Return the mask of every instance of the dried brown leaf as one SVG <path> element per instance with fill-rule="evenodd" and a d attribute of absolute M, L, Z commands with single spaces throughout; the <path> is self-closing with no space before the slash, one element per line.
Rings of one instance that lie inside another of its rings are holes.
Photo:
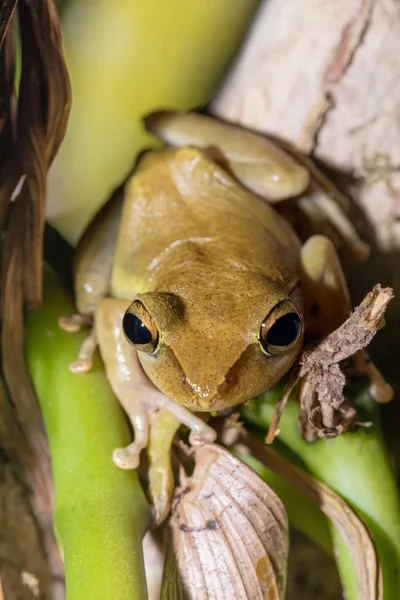
<path fill-rule="evenodd" d="M 170 523 L 172 531 L 174 550 L 184 591 L 189 600 L 219 599 L 256 600 L 260 599 L 282 600 L 285 594 L 288 547 L 288 526 L 286 514 L 282 503 L 272 490 L 244 463 L 224 449 L 216 445 L 204 445 L 195 449 L 195 469 L 193 475 L 181 484 L 175 495 Z"/>
<path fill-rule="evenodd" d="M 27 491 L 21 483 L 13 463 L 9 462 L 4 455 L 0 459 L 0 524 L 1 532 L 0 555 L 0 573 L 4 590 L 4 597 L 8 600 L 33 600 L 38 597 L 42 600 L 62 600 L 63 581 L 54 582 L 42 544 L 41 533 L 33 516 Z M 30 589 L 30 583 L 35 584 L 34 589 Z M 33 594 L 34 590 L 38 590 L 38 594 Z"/>
<path fill-rule="evenodd" d="M 244 442 L 253 455 L 271 470 L 283 478 L 315 502 L 323 513 L 328 517 L 338 530 L 350 553 L 356 574 L 359 598 L 365 600 L 383 600 L 382 577 L 381 570 L 373 540 L 367 528 L 359 517 L 342 498 L 327 486 L 303 471 L 297 468 L 281 457 L 269 447 L 265 446 L 251 436 L 247 435 Z"/>
<path fill-rule="evenodd" d="M 316 364 L 327 369 L 331 364 L 338 363 L 348 358 L 369 344 L 376 333 L 385 324 L 383 317 L 387 306 L 394 296 L 393 290 L 389 288 L 383 288 L 378 284 L 367 295 L 359 306 L 355 308 L 351 316 L 336 330 L 312 348 L 308 349 L 303 353 L 301 361 L 302 365 L 300 376 L 313 370 Z"/>
<path fill-rule="evenodd" d="M 1 50 L 5 36 L 14 12 L 18 0 L 2 0 L 0 3 L 0 50 Z"/>
<path fill-rule="evenodd" d="M 300 405 L 300 428 L 305 439 L 311 441 L 318 437 L 330 438 L 340 434 L 359 423 L 356 409 L 349 404 L 344 397 L 343 391 L 346 381 L 345 375 L 339 363 L 357 354 L 370 343 L 375 334 L 385 325 L 384 314 L 388 304 L 394 295 L 392 288 L 382 288 L 378 283 L 344 323 L 333 332 L 317 343 L 304 351 L 299 361 L 299 365 L 294 367 L 282 397 L 277 404 L 272 422 L 266 438 L 267 443 L 272 443 L 275 436 L 279 420 L 290 393 L 300 380 L 298 393 Z M 377 377 L 372 366 L 371 372 L 373 376 L 372 384 L 376 385 Z M 381 384 L 386 385 L 382 379 Z"/>
<path fill-rule="evenodd" d="M 62 52 L 61 35 L 57 13 L 51 0 L 19 0 L 18 12 L 22 54 L 20 86 L 17 106 L 14 85 L 15 44 L 13 27 L 8 29 L 0 56 L 0 83 L 4 84 L 1 89 L 0 117 L 2 126 L 0 132 L 0 225 L 3 231 L 6 220 L 7 226 L 2 249 L 1 298 L 1 357 L 5 382 L 13 402 L 14 416 L 28 444 L 31 455 L 28 461 L 25 454 L 18 457 L 25 482 L 32 491 L 33 508 L 43 533 L 43 540 L 53 572 L 59 577 L 63 570 L 52 528 L 52 486 L 49 454 L 41 416 L 25 362 L 24 351 L 24 307 L 36 307 L 40 303 L 42 290 L 42 253 L 47 171 L 64 136 L 70 104 L 70 86 Z M 12 194 L 19 182 L 24 182 L 18 195 Z"/>
<path fill-rule="evenodd" d="M 306 349 L 301 358 L 299 399 L 300 403 L 300 424 L 305 438 L 311 440 L 317 436 L 322 437 L 333 437 L 347 430 L 358 422 L 357 411 L 345 400 L 343 392 L 346 379 L 339 363 L 354 355 L 369 344 L 376 333 L 384 324 L 383 316 L 390 301 L 393 297 L 393 291 L 389 288 L 382 289 L 380 285 L 376 285 L 373 289 L 345 322 L 336 330 L 312 348 Z"/>
<path fill-rule="evenodd" d="M 22 50 L 22 61 L 21 80 L 18 99 L 17 148 L 21 174 L 27 174 L 26 181 L 19 200 L 25 204 L 25 267 L 24 272 L 25 300 L 29 307 L 37 307 L 41 300 L 42 288 L 42 271 L 43 237 L 45 218 L 45 201 L 47 172 L 64 137 L 70 108 L 70 84 L 63 56 L 61 32 L 56 10 L 51 0 L 19 0 L 18 9 Z"/>
<path fill-rule="evenodd" d="M 14 150 L 16 134 L 16 97 L 14 85 L 15 73 L 15 37 L 12 23 L 9 27 L 7 35 L 0 51 L 0 180 L 1 184 L 0 191 L 0 228 L 3 229 L 4 223 L 13 189 L 17 182 L 17 176 L 13 166 L 14 160 Z"/>

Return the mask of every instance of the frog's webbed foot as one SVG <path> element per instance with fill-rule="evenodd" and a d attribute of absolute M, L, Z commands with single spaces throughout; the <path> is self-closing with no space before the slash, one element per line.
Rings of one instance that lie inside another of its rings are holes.
<path fill-rule="evenodd" d="M 113 458 L 114 462 L 119 468 L 126 469 L 135 469 L 139 466 L 140 460 L 140 452 L 148 446 L 150 424 L 149 419 L 149 415 L 147 411 L 140 401 L 136 394 L 132 394 L 136 397 L 131 405 L 131 411 L 128 415 L 134 430 L 134 441 L 124 448 L 116 448 L 113 453 Z"/>
<path fill-rule="evenodd" d="M 133 427 L 134 433 L 134 442 L 123 448 L 114 449 L 113 460 L 118 467 L 125 469 L 136 469 L 139 465 L 141 451 L 147 448 L 149 467 L 149 488 L 148 492 L 154 511 L 153 527 L 159 525 L 167 516 L 170 509 L 172 496 L 175 485 L 171 462 L 171 449 L 175 435 L 181 424 L 187 425 L 192 430 L 189 439 L 192 444 L 196 444 L 213 442 L 216 437 L 216 432 L 198 417 L 160 392 L 148 381 L 129 391 L 120 387 L 118 397 L 126 412 Z"/>
<path fill-rule="evenodd" d="M 93 362 L 93 355 L 97 347 L 97 339 L 95 330 L 93 324 L 93 317 L 79 314 L 75 314 L 69 317 L 61 316 L 58 322 L 60 328 L 69 333 L 77 333 L 84 327 L 90 327 L 90 331 L 89 333 L 82 343 L 78 355 L 77 360 L 73 361 L 69 366 L 69 370 L 74 373 L 79 374 L 85 373 L 91 370 Z"/>
<path fill-rule="evenodd" d="M 168 412 L 172 415 L 182 424 L 187 426 L 191 431 L 189 441 L 191 445 L 199 445 L 214 442 L 217 436 L 216 431 L 208 425 L 199 417 L 186 408 L 176 402 L 154 388 L 154 391 L 148 395 L 146 402 L 151 409 L 162 409 Z"/>
<path fill-rule="evenodd" d="M 82 343 L 80 349 L 77 360 L 72 362 L 69 366 L 69 370 L 74 373 L 79 374 L 85 373 L 91 370 L 93 363 L 93 355 L 97 347 L 97 341 L 96 332 L 93 326 L 89 334 Z"/>
<path fill-rule="evenodd" d="M 134 441 L 125 448 L 114 450 L 113 459 L 119 468 L 130 469 L 138 468 L 139 460 L 139 455 L 142 450 L 147 447 L 149 439 L 149 430 L 152 431 L 155 422 L 160 430 L 158 413 L 169 414 L 168 418 L 164 416 L 164 422 L 170 427 L 172 423 L 176 424 L 175 432 L 182 423 L 192 430 L 189 437 L 190 445 L 196 445 L 214 442 L 217 436 L 216 432 L 200 418 L 159 391 L 148 379 L 134 387 L 127 389 L 120 386 L 115 386 L 114 390 L 126 412 L 134 431 Z M 161 439 L 164 449 L 164 453 L 168 454 L 165 438 L 161 435 Z M 154 446 L 154 435 L 152 437 Z"/>

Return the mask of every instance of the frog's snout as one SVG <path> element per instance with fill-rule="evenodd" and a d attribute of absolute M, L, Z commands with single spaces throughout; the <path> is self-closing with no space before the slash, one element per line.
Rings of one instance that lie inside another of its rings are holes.
<path fill-rule="evenodd" d="M 150 379 L 163 393 L 191 410 L 204 412 L 221 410 L 239 405 L 246 402 L 259 395 L 279 381 L 292 365 L 299 350 L 298 346 L 292 348 L 287 352 L 279 356 L 268 356 L 261 351 L 259 343 L 249 345 L 232 364 L 211 350 L 196 361 L 188 356 L 178 356 L 171 348 L 164 346 L 155 357 L 149 356 L 144 353 L 140 353 L 140 359 L 142 366 Z"/>

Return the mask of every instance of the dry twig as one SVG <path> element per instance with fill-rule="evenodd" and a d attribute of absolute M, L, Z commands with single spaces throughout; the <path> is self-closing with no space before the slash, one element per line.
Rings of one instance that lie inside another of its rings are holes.
<path fill-rule="evenodd" d="M 347 380 L 339 364 L 354 355 L 369 344 L 378 330 L 385 325 L 384 314 L 388 304 L 393 297 L 393 291 L 389 288 L 382 288 L 377 284 L 346 321 L 337 329 L 315 345 L 306 349 L 289 377 L 284 393 L 275 410 L 275 414 L 266 439 L 267 443 L 272 443 L 284 407 L 292 390 L 299 381 L 300 425 L 303 436 L 310 441 L 318 437 L 334 437 L 358 423 L 357 411 L 344 399 L 343 390 Z"/>

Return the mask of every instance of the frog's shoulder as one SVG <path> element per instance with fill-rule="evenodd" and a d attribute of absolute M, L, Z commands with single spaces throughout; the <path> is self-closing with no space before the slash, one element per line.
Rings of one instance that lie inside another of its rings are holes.
<path fill-rule="evenodd" d="M 267 242 L 268 234 L 290 245 L 293 235 L 286 223 L 268 204 L 241 186 L 221 167 L 201 151 L 190 147 L 149 152 L 145 155 L 135 173 L 126 184 L 124 205 L 114 262 L 112 284 L 113 294 L 122 297 L 149 290 L 149 268 L 166 250 L 186 239 L 212 238 L 220 240 L 219 249 L 224 239 L 241 240 L 241 251 L 250 245 L 263 247 Z"/>

